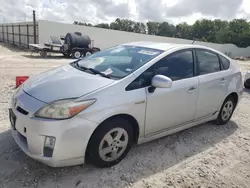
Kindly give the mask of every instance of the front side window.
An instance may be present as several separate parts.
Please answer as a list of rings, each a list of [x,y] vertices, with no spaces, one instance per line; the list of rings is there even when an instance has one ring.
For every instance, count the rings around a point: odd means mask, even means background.
[[[139,88],[146,87],[151,85],[152,78],[156,75],[162,75],[166,76],[170,78],[174,81],[189,78],[194,76],[194,66],[193,55],[192,50],[186,50],[184,51],[176,52],[173,54],[171,54],[160,60],[153,65],[143,73],[127,87],[127,90],[137,89]]]
[[[174,81],[184,79],[189,78],[194,76],[194,70],[193,55],[191,50],[187,50],[189,51],[184,51],[178,52],[172,55],[170,55],[156,63],[155,66],[155,70],[157,75],[158,74],[166,76],[170,78]]]
[[[199,50],[196,50],[197,61],[199,66],[199,74],[202,75],[203,75],[220,71],[220,62],[218,57],[215,53],[205,50],[197,49]]]
[[[114,77],[115,78],[121,78],[125,77],[139,68],[163,52],[162,50],[141,47],[137,46],[123,45],[119,45],[96,53],[90,56],[84,58],[78,62],[77,63],[79,67],[87,69],[94,69],[95,72],[100,72],[110,77],[110,78]]]

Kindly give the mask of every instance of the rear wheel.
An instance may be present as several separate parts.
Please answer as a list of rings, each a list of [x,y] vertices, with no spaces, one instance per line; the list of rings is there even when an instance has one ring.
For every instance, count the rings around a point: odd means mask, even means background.
[[[89,51],[88,50],[85,54],[86,58],[87,57],[91,55],[93,54]]]
[[[74,50],[72,53],[72,57],[76,59],[77,59],[81,58],[82,54],[81,51],[77,50]]]
[[[89,142],[86,155],[86,161],[98,167],[109,167],[114,165],[118,163],[126,156],[130,149],[133,143],[133,131],[132,127],[128,121],[124,119],[120,118],[116,118],[109,120],[100,125],[97,129],[93,134]]]
[[[228,122],[231,118],[233,114],[236,104],[236,103],[233,97],[231,96],[229,96],[224,102],[220,110],[220,112],[217,118],[217,124],[219,125],[223,125],[227,123],[228,123]]]

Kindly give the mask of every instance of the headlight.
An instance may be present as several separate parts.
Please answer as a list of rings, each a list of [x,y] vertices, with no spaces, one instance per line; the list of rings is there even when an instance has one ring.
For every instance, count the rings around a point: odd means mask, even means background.
[[[35,113],[35,117],[38,117],[52,119],[67,119],[72,117],[79,113],[93,104],[96,100],[94,99],[83,101],[75,101],[75,99],[68,99],[66,100],[61,100],[53,102],[43,107]]]

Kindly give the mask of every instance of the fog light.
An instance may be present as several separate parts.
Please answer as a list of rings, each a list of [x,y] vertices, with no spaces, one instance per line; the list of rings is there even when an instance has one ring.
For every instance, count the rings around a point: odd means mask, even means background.
[[[56,139],[55,137],[46,137],[45,139],[44,148],[43,152],[45,157],[52,157],[55,143]]]
[[[54,148],[55,140],[56,140],[55,137],[47,137],[46,136],[45,141],[44,147],[48,147],[53,149]]]

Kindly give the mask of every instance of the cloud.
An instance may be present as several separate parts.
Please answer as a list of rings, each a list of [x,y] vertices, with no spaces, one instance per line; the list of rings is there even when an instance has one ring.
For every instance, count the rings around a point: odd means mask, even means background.
[[[48,5],[44,8],[40,9],[38,13],[39,14],[39,18],[44,19],[56,21],[61,21],[73,23],[71,22],[76,21],[95,23],[109,21],[110,18],[114,18],[118,17],[123,18],[128,18],[130,15],[130,13],[127,2],[122,2],[118,3],[114,0],[73,0],[75,1],[67,0],[62,0],[58,2],[57,0],[50,0],[49,9]]]
[[[160,21],[164,20],[165,14],[166,5],[164,5],[164,0],[137,0],[136,3],[139,19],[145,20]]]
[[[219,18],[229,20],[238,17],[242,17],[249,18],[250,12],[250,6],[245,6],[249,4],[249,0],[178,0],[174,1],[170,0],[73,0],[0,0],[0,22],[18,22],[27,20],[32,21],[32,10],[36,10],[38,20],[41,19],[71,23],[74,21],[79,21],[92,23],[109,22],[113,21],[118,17],[131,19],[137,21],[167,21],[175,23],[182,21],[192,22],[198,18]]]
[[[162,0],[155,1],[149,0],[137,0],[136,3],[139,16],[140,19],[145,20],[143,19],[157,21],[170,20],[183,17],[190,17],[195,14],[199,14],[203,17],[211,17],[224,19],[228,20],[237,17],[242,7],[243,1],[249,1],[247,0],[180,0],[176,0],[176,3],[170,5],[170,1]]]
[[[17,0],[19,1],[13,0],[0,0],[0,5],[1,3],[0,10],[0,22],[11,22],[24,21],[28,19],[32,19],[32,9],[34,8],[38,8],[39,3],[39,0],[29,1],[27,4],[25,0]],[[30,14],[25,14],[28,12],[30,12]],[[37,2],[38,4],[36,4]]]
[[[225,19],[230,19],[235,18],[237,14],[239,9],[240,9],[243,2],[243,0],[195,0],[189,1],[191,0],[180,0],[179,3],[172,7],[167,9],[165,13],[166,16],[169,17],[188,16],[195,13],[200,13],[206,16],[210,16],[217,17]]]

